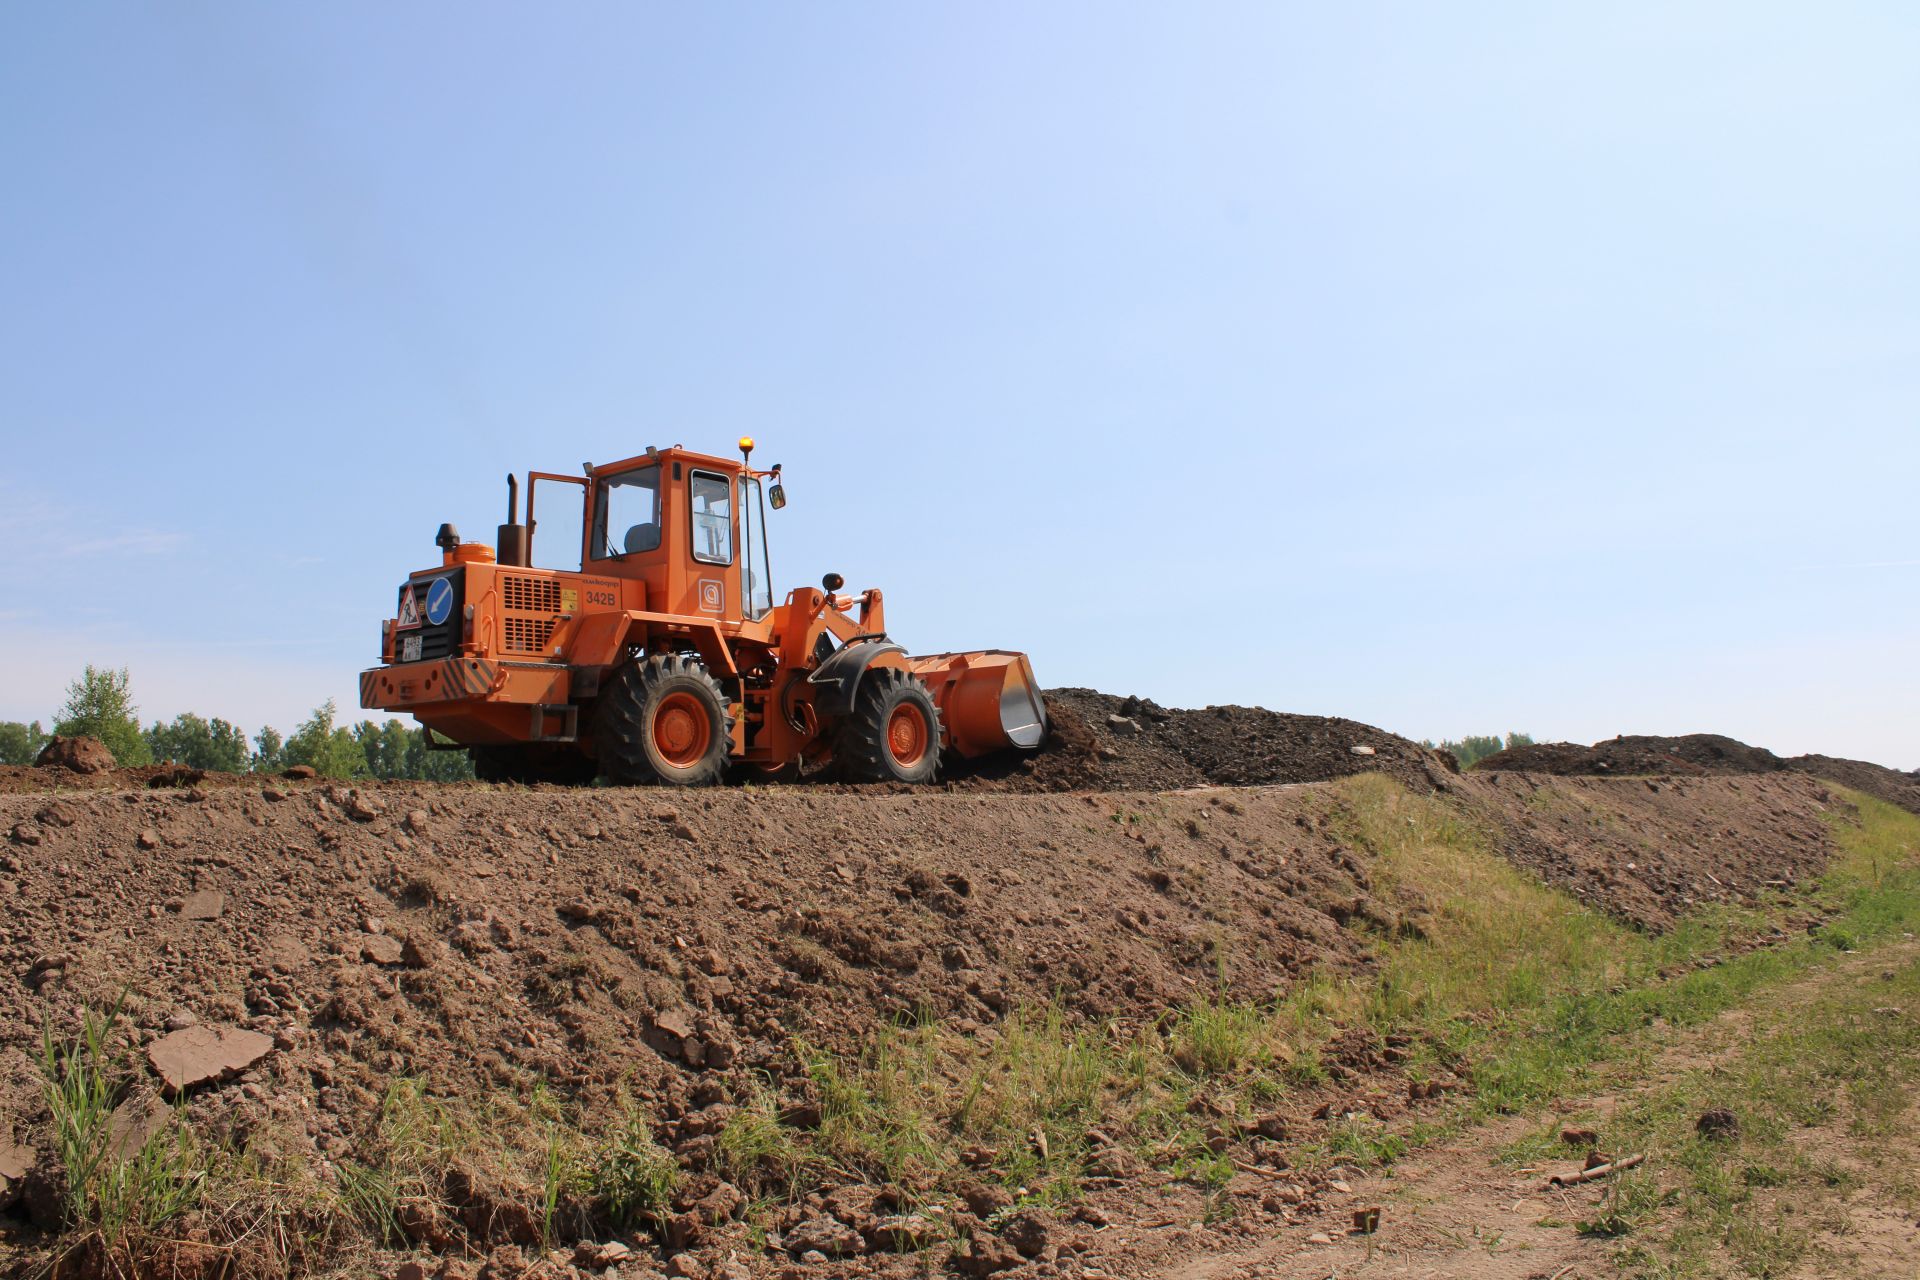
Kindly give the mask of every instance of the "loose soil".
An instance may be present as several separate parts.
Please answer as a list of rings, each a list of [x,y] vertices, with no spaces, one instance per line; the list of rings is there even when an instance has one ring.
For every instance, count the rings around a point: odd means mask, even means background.
[[[272,1053],[190,1095],[189,1113],[204,1132],[271,1141],[324,1170],[350,1155],[395,1079],[455,1097],[522,1089],[533,1079],[587,1105],[626,1090],[690,1169],[711,1179],[713,1110],[767,1086],[802,1107],[810,1091],[791,1044],[851,1051],[881,1025],[924,1016],[983,1033],[1013,1008],[1057,1001],[1071,1017],[1138,1026],[1212,993],[1262,1000],[1288,991],[1310,972],[1366,976],[1374,931],[1400,926],[1373,898],[1364,860],[1343,844],[1335,791],[1321,784],[1126,792],[1012,793],[989,786],[899,795],[819,786],[673,792],[202,778],[172,787],[135,772],[113,790],[42,770],[40,791],[0,795],[0,974],[0,1139],[38,1132],[38,1030],[119,1001],[140,1050],[188,1025],[243,1029],[273,1039]],[[1694,778],[1652,786],[1638,780],[1454,775],[1375,737],[1376,752],[1459,801],[1512,856],[1608,910],[1658,929],[1693,897],[1744,896],[1814,873],[1828,856],[1821,783],[1799,776]],[[1358,1106],[1387,1117],[1414,1107],[1390,1057],[1362,1038],[1329,1051],[1329,1083],[1287,1098],[1290,1125]],[[1057,1223],[1052,1262],[1023,1264],[1006,1275],[1151,1274],[1107,1251],[1125,1237]],[[1193,1190],[1165,1173],[1123,1177],[1098,1200],[1118,1223],[1180,1218]],[[1236,1231],[1337,1217],[1344,1202],[1323,1177],[1302,1179],[1300,1200],[1252,1200]],[[750,1247],[737,1223],[695,1243],[689,1264],[706,1276],[734,1253],[743,1276],[780,1275],[787,1258]],[[1349,727],[1276,717],[1268,740],[1336,767]],[[837,1264],[836,1275],[915,1275],[916,1258],[882,1255]],[[504,1240],[484,1227],[448,1246],[477,1258]],[[38,1265],[31,1232],[16,1222],[19,1266]],[[541,1274],[590,1273],[553,1261]]]
[[[1507,858],[1593,906],[1647,927],[1664,929],[1690,908],[1711,902],[1753,903],[1818,872],[1826,861],[1827,830],[1821,816],[1832,797],[1819,780],[1792,773],[1737,777],[1700,775],[1610,779],[1474,771],[1470,793],[1497,812],[1502,852]]]

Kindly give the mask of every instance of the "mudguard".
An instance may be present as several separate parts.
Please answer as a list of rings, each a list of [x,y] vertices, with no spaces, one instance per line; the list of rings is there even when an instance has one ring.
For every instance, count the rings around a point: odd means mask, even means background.
[[[823,718],[850,714],[862,677],[875,661],[887,655],[905,653],[904,646],[885,640],[858,640],[835,651],[809,674],[807,682],[815,688],[814,705],[816,710]],[[904,661],[890,665],[906,666]]]

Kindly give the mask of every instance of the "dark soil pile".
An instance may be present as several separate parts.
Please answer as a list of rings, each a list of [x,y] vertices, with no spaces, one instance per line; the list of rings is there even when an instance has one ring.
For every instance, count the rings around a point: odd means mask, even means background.
[[[66,737],[55,734],[44,746],[35,762],[38,767],[58,767],[77,773],[89,774],[112,770],[116,765],[115,757],[105,744],[94,738],[85,736]]]
[[[967,784],[1017,790],[1170,790],[1217,785],[1254,785],[1323,781],[1365,772],[1383,772],[1421,790],[1431,790],[1457,771],[1451,758],[1376,727],[1345,719],[1290,714],[1239,706],[1173,710],[1139,697],[1120,697],[1087,689],[1063,688],[1046,691],[1052,730],[1048,743],[1031,759],[988,763],[987,771],[963,779]]]
[[[1719,735],[1697,734],[1676,737],[1623,736],[1586,746],[1570,743],[1543,743],[1515,747],[1480,760],[1473,766],[1476,771],[1534,772],[1570,776],[1614,776],[1740,774],[1762,774],[1793,771],[1829,779],[1920,814],[1920,778],[1869,762],[1815,755],[1782,758],[1765,749]]]
[[[1478,761],[1473,768],[1485,771],[1520,771],[1575,775],[1618,776],[1656,774],[1763,773],[1784,770],[1788,765],[1771,752],[1720,735],[1697,734],[1675,737],[1623,736],[1586,746],[1569,743],[1538,743],[1511,748]]]

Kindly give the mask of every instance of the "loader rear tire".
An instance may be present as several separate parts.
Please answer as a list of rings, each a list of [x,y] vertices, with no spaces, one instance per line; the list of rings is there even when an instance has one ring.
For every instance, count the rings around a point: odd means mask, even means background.
[[[835,768],[845,781],[923,783],[932,781],[937,773],[941,746],[941,724],[938,710],[927,687],[911,673],[895,668],[868,669],[858,688],[851,713],[839,725],[833,751]]]
[[[725,695],[698,658],[685,654],[657,655],[625,665],[614,674],[599,697],[595,733],[600,769],[609,780],[618,784],[709,785],[725,776],[731,748],[732,720]]]

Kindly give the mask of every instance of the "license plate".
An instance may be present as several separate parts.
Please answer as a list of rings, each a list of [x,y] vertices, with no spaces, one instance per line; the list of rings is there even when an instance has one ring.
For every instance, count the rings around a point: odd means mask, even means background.
[[[422,637],[418,635],[402,637],[401,658],[402,662],[412,662],[420,660],[422,649]]]

